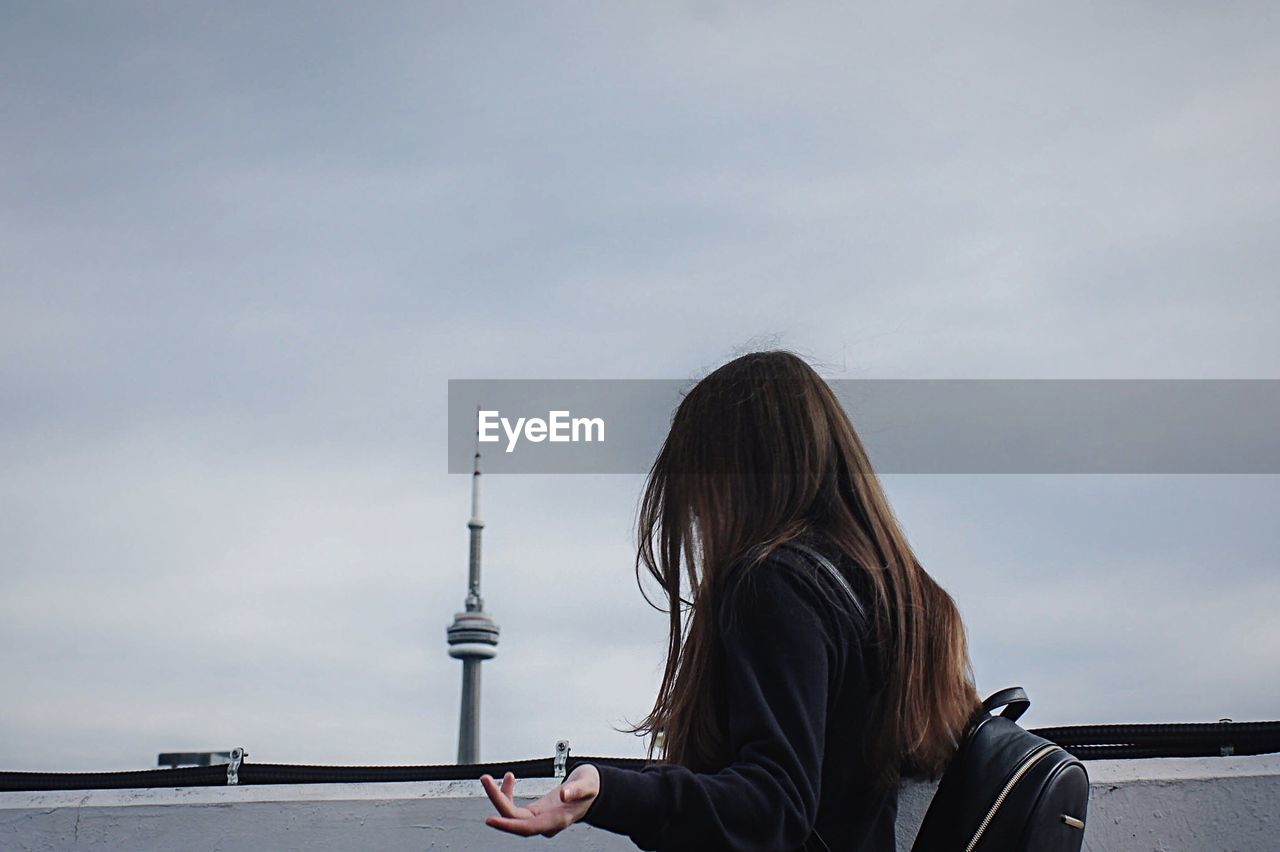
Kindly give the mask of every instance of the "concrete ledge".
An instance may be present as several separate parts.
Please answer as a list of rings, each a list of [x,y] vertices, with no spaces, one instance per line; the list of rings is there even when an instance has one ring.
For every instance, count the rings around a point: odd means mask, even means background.
[[[187,850],[265,849],[284,850],[495,850],[543,847],[570,850],[634,850],[628,839],[579,824],[553,839],[513,837],[486,827],[482,820],[493,811],[477,780],[414,783],[295,785],[0,794],[0,848],[7,850],[105,850],[128,849]],[[1249,757],[1087,762],[1092,785],[1086,848],[1092,852],[1149,852],[1169,850],[1236,850],[1240,852],[1272,852],[1280,833],[1280,755]],[[907,849],[932,794],[932,785],[910,784],[902,790],[898,846]],[[535,799],[556,785],[551,778],[518,781],[517,795]]]

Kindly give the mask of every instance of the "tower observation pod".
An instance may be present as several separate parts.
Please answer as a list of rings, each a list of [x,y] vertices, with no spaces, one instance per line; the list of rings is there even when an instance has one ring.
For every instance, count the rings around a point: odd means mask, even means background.
[[[472,480],[472,510],[468,526],[470,533],[469,584],[464,611],[455,614],[454,620],[447,630],[448,653],[451,657],[462,660],[463,666],[457,764],[474,764],[479,762],[481,676],[480,663],[496,656],[499,628],[490,615],[483,611],[483,601],[480,594],[481,538],[483,527],[479,510],[480,452],[476,450]]]

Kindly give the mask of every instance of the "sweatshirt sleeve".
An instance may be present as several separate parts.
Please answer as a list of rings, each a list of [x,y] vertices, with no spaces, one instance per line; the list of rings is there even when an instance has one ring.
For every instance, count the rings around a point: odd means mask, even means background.
[[[720,609],[729,742],[734,757],[729,765],[715,773],[699,773],[671,764],[654,764],[635,770],[598,764],[600,791],[582,820],[591,825],[628,836],[643,850],[790,850],[799,848],[812,832],[818,808],[829,684],[837,647],[822,627],[828,616],[811,579],[806,579],[787,566],[769,558],[734,579]]]

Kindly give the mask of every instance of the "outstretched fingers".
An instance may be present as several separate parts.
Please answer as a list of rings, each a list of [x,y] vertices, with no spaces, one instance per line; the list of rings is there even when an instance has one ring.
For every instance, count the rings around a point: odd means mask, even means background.
[[[513,773],[508,772],[504,777],[501,789],[490,775],[484,773],[480,779],[486,793],[502,817],[509,818],[514,818],[529,814],[527,809],[515,807],[512,795],[515,782]]]
[[[501,787],[491,775],[485,774],[480,777],[483,788],[499,813],[485,819],[485,825],[510,833],[523,836],[541,835],[551,837],[573,824],[576,818],[571,811],[581,807],[577,802],[592,795],[592,791],[581,780],[564,784],[546,793],[542,798],[526,807],[517,807],[514,802],[515,775],[508,771],[503,777]]]

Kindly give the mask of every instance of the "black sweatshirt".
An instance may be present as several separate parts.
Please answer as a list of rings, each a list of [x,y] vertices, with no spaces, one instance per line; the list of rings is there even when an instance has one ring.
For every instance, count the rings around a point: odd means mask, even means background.
[[[861,742],[873,701],[877,698],[879,677],[866,622],[855,615],[847,596],[818,567],[800,567],[775,554],[752,568],[731,573],[717,616],[724,648],[717,712],[722,712],[733,760],[718,772],[700,773],[678,765],[653,763],[638,770],[599,765],[600,791],[582,820],[591,825],[628,836],[643,850],[731,850],[771,852],[810,850],[893,852],[898,791],[871,790]],[[866,606],[869,600],[864,572],[843,556],[836,561]]]

